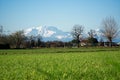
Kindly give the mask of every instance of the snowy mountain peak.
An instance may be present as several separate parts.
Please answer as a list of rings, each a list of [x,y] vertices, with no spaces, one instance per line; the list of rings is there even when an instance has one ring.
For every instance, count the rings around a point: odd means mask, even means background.
[[[64,41],[68,41],[72,40],[72,37],[70,33],[69,32],[65,32],[56,28],[57,27],[51,26],[44,26],[46,27],[38,26],[40,27],[35,27],[29,28],[24,31],[25,33],[25,35],[30,36],[32,35],[33,36],[41,35],[44,41],[52,41],[57,40]]]
[[[25,33],[25,35],[34,35],[40,34],[40,33],[42,30],[42,26],[38,26],[40,27],[33,27],[29,28],[24,31]],[[33,33],[34,34],[32,34],[32,33]]]
[[[49,37],[53,35],[53,34],[57,32],[51,30],[47,30],[45,31],[44,32],[43,36],[45,37]]]

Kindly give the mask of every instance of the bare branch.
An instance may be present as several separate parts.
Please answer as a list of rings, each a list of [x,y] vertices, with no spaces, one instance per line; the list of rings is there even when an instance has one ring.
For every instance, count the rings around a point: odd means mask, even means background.
[[[82,34],[84,30],[84,27],[81,25],[74,25],[71,33],[73,37],[78,43],[78,47],[79,47],[79,43],[82,37]]]
[[[112,40],[118,36],[118,34],[119,30],[118,25],[114,18],[112,17],[108,17],[104,19],[102,23],[102,31],[104,35],[108,40],[111,44],[112,42]]]

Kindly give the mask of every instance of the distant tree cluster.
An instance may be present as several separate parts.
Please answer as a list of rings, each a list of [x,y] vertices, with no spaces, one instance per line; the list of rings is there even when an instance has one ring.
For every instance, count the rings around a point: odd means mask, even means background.
[[[110,17],[105,18],[102,22],[102,26],[101,27],[103,36],[109,41],[104,44],[107,45],[109,44],[110,47],[115,45],[116,44],[112,42],[114,38],[118,37],[119,35],[120,30],[119,29],[118,25],[114,18]],[[97,46],[98,45],[98,41],[97,38],[93,37],[97,34],[95,34],[95,30],[90,30],[88,33],[89,37],[87,39],[83,39],[82,35],[84,31],[84,27],[81,25],[75,25],[74,27],[73,25],[72,34],[72,35],[74,39],[74,41],[78,46],[79,48],[80,43],[85,43],[82,45],[88,45],[86,46],[90,45],[93,46]],[[101,41],[100,45],[104,45],[103,41],[102,43]]]
[[[16,49],[23,48],[28,48],[39,47],[41,43],[41,37],[37,37],[27,36],[24,35],[24,31],[16,31],[16,32],[9,35],[2,34],[0,37],[0,48],[4,48],[7,49],[5,48],[9,48],[7,47],[8,45],[10,49],[11,48],[18,48]],[[7,46],[5,47],[2,46],[4,45],[5,46],[6,44]]]
[[[0,49],[6,49],[13,48],[17,49],[26,48],[39,48],[43,47],[44,49],[44,47],[48,48],[52,47],[56,48],[54,47],[72,47],[72,43],[71,45],[70,42],[55,41],[48,41],[46,42],[42,41],[42,37],[40,35],[36,36],[26,36],[24,35],[24,31],[16,31],[16,32],[9,35],[4,35],[3,33],[0,37]]]
[[[119,28],[117,23],[114,18],[110,17],[107,18],[106,18],[102,21],[102,25],[101,27],[103,36],[109,41],[107,42],[105,42],[101,39],[99,42],[95,36],[97,35],[94,30],[91,29],[88,33],[88,37],[86,38],[83,37],[84,33],[84,27],[83,25],[79,25],[79,24],[73,26],[71,33],[73,37],[73,40],[69,42],[56,41],[52,41],[44,42],[43,43],[41,35],[35,36],[25,36],[24,31],[17,31],[9,35],[7,35],[3,34],[3,28],[4,27],[0,26],[0,49],[4,49],[15,48],[19,49],[20,48],[33,48],[48,47],[46,48],[55,47],[72,47],[89,46],[99,46],[97,45],[102,46],[107,45],[111,46],[116,45],[112,43],[113,39],[119,36]]]

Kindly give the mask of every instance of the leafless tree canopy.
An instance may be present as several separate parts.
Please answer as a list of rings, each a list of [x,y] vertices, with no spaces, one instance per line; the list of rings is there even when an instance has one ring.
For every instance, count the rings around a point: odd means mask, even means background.
[[[93,30],[91,29],[88,33],[89,37],[92,38],[96,35],[95,30]]]
[[[79,39],[83,32],[84,28],[82,25],[74,25],[72,31],[72,35],[74,39]]]
[[[82,34],[84,30],[84,27],[81,25],[74,25],[71,33],[74,39],[77,40],[78,44],[78,48],[79,47],[79,43],[81,38],[82,38]]]
[[[11,42],[14,41],[14,43],[16,47],[16,48],[20,48],[20,46],[24,40],[25,39],[24,32],[22,31],[18,31],[16,32],[11,35],[10,36]]]
[[[102,23],[102,31],[104,36],[108,39],[111,44],[112,42],[112,40],[118,36],[118,34],[119,30],[118,25],[114,18],[110,17],[108,17],[104,19]]]

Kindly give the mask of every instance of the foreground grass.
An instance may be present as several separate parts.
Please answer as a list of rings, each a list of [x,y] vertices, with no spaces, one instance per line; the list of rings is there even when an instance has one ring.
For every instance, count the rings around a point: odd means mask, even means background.
[[[0,50],[0,80],[120,80],[120,52],[119,48],[106,48],[108,49],[100,48],[91,48],[73,49],[65,49],[61,48],[57,49],[54,48],[50,49],[42,49],[24,50]]]

